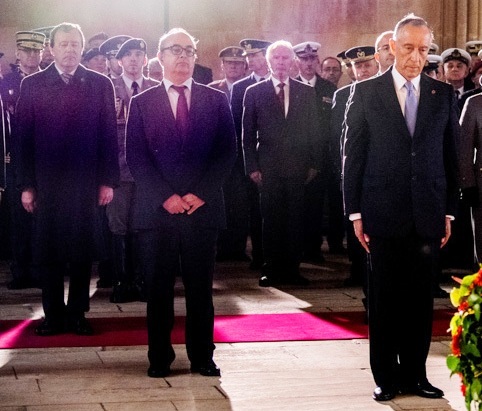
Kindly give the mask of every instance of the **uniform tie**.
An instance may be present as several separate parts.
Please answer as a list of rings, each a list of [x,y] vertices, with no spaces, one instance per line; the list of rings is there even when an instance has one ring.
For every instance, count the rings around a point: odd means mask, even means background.
[[[176,109],[176,125],[183,138],[187,135],[188,123],[188,107],[186,98],[185,93],[186,86],[179,86],[171,85],[172,88],[179,93],[179,96]]]
[[[134,96],[138,94],[139,86],[137,82],[135,80],[132,84],[131,89],[132,87],[133,93],[132,91],[132,96]]]
[[[70,74],[66,73],[62,73],[61,76],[62,80],[66,83],[65,84],[69,85],[71,82],[73,76]]]
[[[407,81],[404,86],[407,90],[407,94],[405,102],[405,118],[407,126],[411,136],[415,135],[414,134],[417,115],[418,103],[418,99],[412,84],[411,81]]]

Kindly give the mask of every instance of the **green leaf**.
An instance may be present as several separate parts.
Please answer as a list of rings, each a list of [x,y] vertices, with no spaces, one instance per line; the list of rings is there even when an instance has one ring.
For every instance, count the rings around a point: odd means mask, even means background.
[[[456,372],[460,362],[460,359],[457,357],[451,354],[449,355],[448,356],[446,361],[449,369],[450,370],[454,372]]]

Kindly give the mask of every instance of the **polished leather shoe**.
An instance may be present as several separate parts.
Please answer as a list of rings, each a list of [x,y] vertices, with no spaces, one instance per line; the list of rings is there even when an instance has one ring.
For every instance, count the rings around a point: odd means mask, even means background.
[[[57,321],[47,318],[45,318],[39,326],[35,328],[35,333],[40,336],[50,336],[60,334],[64,332],[64,327],[61,321]]]
[[[164,378],[170,375],[171,371],[170,366],[164,367],[149,366],[147,373],[148,377],[153,378]]]
[[[426,380],[411,386],[404,386],[399,389],[402,394],[413,394],[421,397],[435,399],[444,397],[444,392],[441,390],[433,386]]]
[[[259,282],[259,286],[262,287],[268,287],[272,286],[272,281],[268,276],[264,275],[260,277]]]
[[[92,326],[86,318],[82,316],[78,318],[71,321],[70,324],[70,328],[74,333],[78,335],[89,336],[93,335],[94,333]]]
[[[392,388],[388,388],[379,386],[377,386],[374,391],[372,396],[374,400],[382,402],[383,401],[388,401],[392,400],[395,396],[396,394],[396,390]]]
[[[217,377],[221,376],[221,374],[220,370],[215,363],[211,360],[206,364],[201,365],[197,364],[191,364],[191,372],[196,373],[198,373],[203,376],[213,377]]]

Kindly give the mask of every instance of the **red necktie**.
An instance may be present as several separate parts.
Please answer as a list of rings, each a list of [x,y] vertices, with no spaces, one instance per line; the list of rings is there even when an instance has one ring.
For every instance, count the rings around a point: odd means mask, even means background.
[[[186,98],[185,93],[186,86],[178,86],[172,85],[171,87],[179,93],[179,96],[177,104],[176,113],[176,125],[182,137],[184,137],[187,135],[188,125],[188,107]]]

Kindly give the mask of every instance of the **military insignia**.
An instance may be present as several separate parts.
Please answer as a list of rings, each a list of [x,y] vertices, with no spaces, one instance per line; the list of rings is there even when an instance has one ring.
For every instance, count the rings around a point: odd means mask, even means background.
[[[245,43],[245,46],[244,47],[248,50],[250,50],[252,47],[250,43]]]
[[[460,52],[456,49],[452,52],[452,56],[455,58],[457,58],[461,57],[461,56]]]
[[[145,46],[144,42],[140,41],[139,47],[141,50],[145,50],[146,46]]]
[[[365,56],[366,56],[364,51],[360,50],[358,50],[357,53],[357,57],[360,58],[365,58]]]
[[[436,90],[432,90],[431,93],[433,95],[437,94],[436,93]]]

